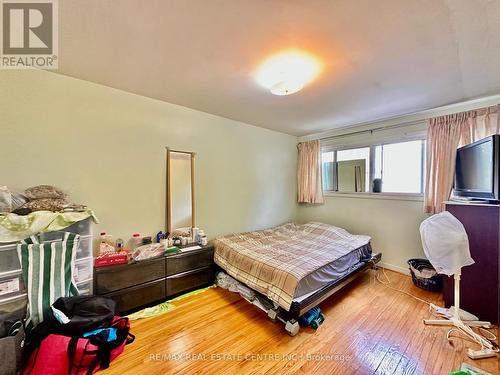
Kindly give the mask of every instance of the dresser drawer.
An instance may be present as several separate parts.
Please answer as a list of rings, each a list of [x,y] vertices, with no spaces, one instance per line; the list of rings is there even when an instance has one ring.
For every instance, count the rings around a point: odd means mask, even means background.
[[[120,265],[107,267],[97,268],[94,276],[96,280],[96,293],[100,295],[156,280],[160,279],[165,277],[165,261],[164,257],[160,257],[153,259],[147,260],[125,265]]]
[[[167,277],[166,281],[167,291],[167,296],[171,296],[185,291],[208,285],[213,283],[214,277],[214,271],[212,267],[205,267],[200,269],[199,269],[182,273],[172,276]]]
[[[213,262],[213,250],[205,250],[201,251],[196,251],[192,253],[177,254],[166,258],[166,262],[167,276],[169,276],[204,267],[211,266]]]
[[[120,314],[142,306],[148,304],[165,299],[165,279],[161,279],[111,293],[103,295],[112,299],[116,302],[116,311]]]

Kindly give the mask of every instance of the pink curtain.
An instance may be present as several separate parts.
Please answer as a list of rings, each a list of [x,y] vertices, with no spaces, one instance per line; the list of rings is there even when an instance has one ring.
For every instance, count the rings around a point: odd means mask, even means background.
[[[457,148],[493,134],[499,133],[500,122],[499,115],[500,105],[492,107],[433,118],[429,120],[427,140],[427,168],[424,211],[428,213],[437,213],[443,211],[445,201],[449,199],[453,186],[456,152]]]
[[[321,153],[319,140],[315,140],[298,144],[298,203],[323,203],[322,181],[321,172]]]

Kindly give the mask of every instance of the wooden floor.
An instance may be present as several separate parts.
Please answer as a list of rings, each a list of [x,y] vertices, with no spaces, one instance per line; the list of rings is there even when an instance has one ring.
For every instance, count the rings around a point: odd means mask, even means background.
[[[495,358],[472,361],[465,356],[464,348],[476,345],[457,338],[450,344],[446,339],[447,328],[424,326],[422,319],[429,316],[427,305],[412,298],[387,288],[374,280],[373,270],[352,283],[320,306],[327,318],[317,331],[304,327],[296,337],[289,337],[281,324],[271,322],[265,314],[235,294],[220,288],[211,289],[204,293],[176,302],[176,308],[162,316],[132,322],[132,331],[136,336],[136,341],[125,349],[124,353],[112,363],[110,368],[100,373],[104,375],[123,374],[275,374],[447,374],[460,368],[462,362],[466,362],[494,374],[499,374],[499,360]],[[442,302],[438,294],[426,292],[414,287],[409,277],[388,271],[393,286],[439,304]]]

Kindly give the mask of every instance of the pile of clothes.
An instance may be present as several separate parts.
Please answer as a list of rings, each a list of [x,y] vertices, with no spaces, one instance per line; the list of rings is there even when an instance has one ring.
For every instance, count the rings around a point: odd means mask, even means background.
[[[7,186],[0,186],[0,213],[14,213],[20,215],[26,215],[32,212],[39,211],[49,211],[56,212],[65,210],[78,211],[82,211],[87,208],[84,206],[70,203],[67,198],[67,194],[61,189],[57,187],[49,185],[38,185],[27,189],[22,193],[10,191]]]

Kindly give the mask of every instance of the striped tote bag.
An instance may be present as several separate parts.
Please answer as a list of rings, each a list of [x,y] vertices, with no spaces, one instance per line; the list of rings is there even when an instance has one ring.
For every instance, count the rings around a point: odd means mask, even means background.
[[[44,320],[54,301],[60,297],[74,296],[79,294],[74,278],[75,259],[80,236],[76,234],[65,232],[62,241],[41,242],[37,236],[32,236],[24,240],[17,246],[17,250],[27,291],[28,301],[28,307],[26,325],[28,331]]]

